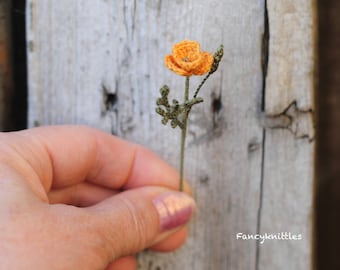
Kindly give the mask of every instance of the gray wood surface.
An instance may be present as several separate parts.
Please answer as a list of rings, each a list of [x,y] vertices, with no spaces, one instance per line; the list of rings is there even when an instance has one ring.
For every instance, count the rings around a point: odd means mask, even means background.
[[[147,251],[139,255],[140,269],[193,269],[197,270],[218,269],[312,269],[313,187],[314,183],[313,166],[314,148],[313,107],[314,29],[312,1],[261,0],[187,1],[121,1],[77,0],[73,1],[29,0],[27,4],[27,25],[29,92],[29,126],[56,124],[87,124],[147,146],[175,167],[179,165],[179,131],[161,125],[160,118],[155,112],[155,101],[159,94],[159,88],[166,83],[172,88],[172,96],[182,98],[185,79],[174,74],[163,66],[163,57],[170,52],[173,44],[186,38],[200,41],[203,50],[214,52],[221,43],[225,46],[225,56],[219,69],[202,89],[201,95],[206,101],[193,109],[190,116],[187,146],[185,175],[193,187],[198,206],[198,213],[191,225],[189,239],[184,247],[172,254],[159,254]],[[301,234],[302,240],[267,240],[261,245],[259,241],[237,239],[237,233],[252,234],[277,234],[282,232]],[[192,87],[199,83],[199,79],[192,79]]]

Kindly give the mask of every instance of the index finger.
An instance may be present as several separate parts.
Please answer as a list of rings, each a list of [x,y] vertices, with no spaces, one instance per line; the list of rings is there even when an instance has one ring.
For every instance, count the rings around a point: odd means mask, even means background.
[[[47,192],[52,188],[61,188],[76,184],[85,181],[109,188],[118,189],[131,188],[148,185],[156,185],[176,189],[178,188],[178,174],[174,169],[150,151],[143,147],[126,141],[98,130],[83,126],[50,126],[46,127],[40,127],[18,132],[1,134],[2,141],[14,149],[22,157],[23,161],[27,162],[39,178]]]

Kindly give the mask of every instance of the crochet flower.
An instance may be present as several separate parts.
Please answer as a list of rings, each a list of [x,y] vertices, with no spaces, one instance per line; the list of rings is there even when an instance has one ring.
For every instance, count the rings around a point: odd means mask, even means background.
[[[172,55],[165,55],[165,65],[171,70],[177,74],[183,76],[202,75],[210,71],[212,65],[214,61],[213,55],[207,52],[200,52],[200,45],[198,42],[189,40],[183,40],[183,41],[174,45],[172,49]]]
[[[193,106],[203,102],[203,98],[198,96],[200,90],[209,77],[215,72],[216,72],[223,56],[223,44],[218,48],[214,55],[207,52],[201,52],[199,42],[188,40],[183,40],[182,42],[178,43],[173,46],[171,55],[166,55],[164,59],[166,66],[177,74],[185,77],[184,98],[183,102],[181,103],[176,99],[172,99],[172,102],[169,102],[170,87],[166,85],[163,85],[160,90],[161,97],[156,99],[156,111],[162,118],[162,124],[170,123],[171,127],[174,128],[179,127],[181,130],[180,157],[180,169],[179,190],[183,192],[184,186],[184,167],[185,145],[188,121],[189,114]],[[200,83],[191,98],[190,95],[190,77],[193,75],[202,75],[207,73]]]

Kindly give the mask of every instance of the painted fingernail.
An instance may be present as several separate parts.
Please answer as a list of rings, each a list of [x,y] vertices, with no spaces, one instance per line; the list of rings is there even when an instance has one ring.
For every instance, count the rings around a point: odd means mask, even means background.
[[[195,207],[195,203],[193,199],[189,196],[182,192],[170,192],[161,195],[152,200],[159,214],[160,218],[160,226],[162,231],[166,231],[187,223],[190,219],[194,212]]]

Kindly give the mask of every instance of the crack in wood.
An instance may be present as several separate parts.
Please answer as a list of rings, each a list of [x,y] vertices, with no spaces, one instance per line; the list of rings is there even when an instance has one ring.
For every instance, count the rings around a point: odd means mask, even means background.
[[[211,109],[212,115],[213,129],[218,129],[220,125],[220,124],[218,123],[222,121],[221,116],[222,116],[221,112],[223,108],[222,97],[222,90],[223,72],[220,78],[220,86],[218,92],[213,91],[211,95]]]
[[[115,85],[114,90],[108,85],[103,82],[101,86],[102,96],[102,106],[100,116],[103,117],[109,117],[111,125],[110,129],[111,134],[124,137],[135,129],[135,124],[132,116],[127,115],[123,115],[120,113],[120,109],[118,104],[119,98],[119,93],[118,91],[120,82],[119,79],[115,79]]]
[[[117,132],[115,123],[117,123],[118,119],[118,106],[117,108],[118,98],[117,89],[119,82],[120,81],[116,80],[116,90],[113,92],[109,86],[108,86],[103,82],[101,86],[102,98],[103,96],[102,103],[102,107],[100,116],[103,117],[109,116],[111,125],[110,132],[113,135],[118,135]]]
[[[118,97],[116,93],[112,93],[110,92],[109,91],[105,85],[102,85],[103,93],[103,100],[105,111],[114,111],[116,110],[116,106],[118,99]]]
[[[262,99],[261,108],[263,112],[265,109],[266,80],[267,76],[269,59],[269,38],[270,40],[269,25],[268,13],[267,4],[267,0],[265,0],[264,3],[264,30],[262,38],[261,55],[262,76],[263,77],[262,86]]]
[[[267,0],[264,0],[264,30],[262,38],[262,49],[261,53],[262,73],[262,98],[261,109],[263,113],[265,110],[265,104],[266,84],[267,72],[268,70],[269,56],[270,34],[268,13]],[[264,190],[263,189],[264,184],[265,150],[265,146],[266,130],[267,129],[263,128],[262,135],[262,145],[261,168],[261,172],[259,192],[259,205],[257,215],[256,233],[260,234],[261,223],[263,200],[263,194]],[[260,252],[260,242],[256,240],[255,263],[255,269],[259,270]]]
[[[117,93],[112,92],[108,86],[107,86],[103,83],[101,87],[103,99],[103,108],[101,114],[103,116],[105,116],[107,112],[116,112],[117,110],[117,106],[118,98]]]
[[[300,109],[296,100],[295,100],[286,107],[281,113],[272,115],[262,114],[260,118],[261,125],[266,129],[287,129],[293,134],[296,139],[308,139],[309,142],[312,142],[314,140],[313,115],[313,111],[311,108],[305,109]]]

